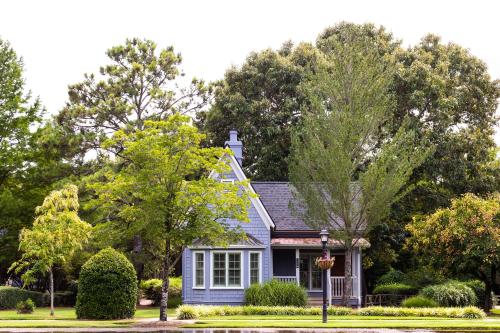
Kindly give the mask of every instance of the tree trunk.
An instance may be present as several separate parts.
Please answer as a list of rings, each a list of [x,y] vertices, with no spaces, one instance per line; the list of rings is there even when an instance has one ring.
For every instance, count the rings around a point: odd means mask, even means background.
[[[160,313],[160,321],[167,321],[167,315],[168,293],[169,283],[170,261],[170,242],[168,239],[166,242],[166,250],[165,257],[163,261],[162,276],[162,290],[161,294]]]
[[[49,287],[50,301],[50,315],[53,316],[54,316],[54,284],[53,273],[52,269],[53,268],[49,269],[49,279],[50,283]]]
[[[350,297],[352,293],[352,263],[351,265],[352,257],[352,244],[351,240],[346,242],[345,261],[344,286],[342,298],[342,305],[348,307],[350,306]]]

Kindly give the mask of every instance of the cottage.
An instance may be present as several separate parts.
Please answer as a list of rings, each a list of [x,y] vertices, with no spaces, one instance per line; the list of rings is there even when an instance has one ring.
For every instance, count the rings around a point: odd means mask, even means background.
[[[250,223],[240,223],[236,221],[228,221],[229,225],[240,226],[247,235],[246,239],[236,244],[232,244],[227,248],[210,247],[196,242],[184,251],[182,259],[183,285],[182,295],[184,304],[242,304],[244,300],[244,290],[252,284],[274,279],[302,285],[307,291],[311,303],[321,300],[323,284],[327,283],[328,297],[330,304],[339,304],[343,293],[345,253],[338,241],[329,240],[330,256],[335,257],[335,265],[327,273],[327,281],[323,281],[321,271],[314,264],[314,259],[321,255],[321,243],[318,230],[312,230],[301,218],[294,215],[289,207],[293,196],[288,182],[264,182],[251,182],[251,189],[258,194],[258,198],[252,198],[249,213]],[[232,171],[220,178],[222,182],[244,181],[246,177],[241,167],[243,146],[238,140],[236,131],[230,131],[230,140],[225,143],[235,154],[228,158]],[[353,290],[350,299],[351,306],[361,306],[361,250],[369,244],[364,240],[360,240],[352,255]]]

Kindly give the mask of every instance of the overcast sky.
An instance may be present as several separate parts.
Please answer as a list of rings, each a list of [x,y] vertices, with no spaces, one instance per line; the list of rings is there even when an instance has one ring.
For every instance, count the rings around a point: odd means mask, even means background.
[[[430,32],[440,35],[446,42],[453,41],[469,49],[475,55],[487,63],[491,76],[496,79],[500,78],[500,2],[491,0],[459,1],[420,0],[416,1],[306,1],[276,0],[228,1],[216,0],[206,1],[129,0],[39,1],[7,0],[0,4],[0,38],[9,40],[14,48],[24,59],[27,84],[35,96],[39,96],[50,113],[57,113],[66,101],[68,84],[79,82],[85,72],[96,72],[99,66],[106,63],[105,49],[121,43],[128,37],[152,38],[161,47],[172,45],[184,58],[183,68],[188,76],[195,76],[208,80],[220,79],[229,65],[241,65],[249,52],[270,47],[277,48],[286,40],[301,41],[313,41],[324,28],[344,20],[359,23],[370,22],[384,26],[407,45],[414,45],[424,35]],[[500,145],[500,132],[495,139]]]

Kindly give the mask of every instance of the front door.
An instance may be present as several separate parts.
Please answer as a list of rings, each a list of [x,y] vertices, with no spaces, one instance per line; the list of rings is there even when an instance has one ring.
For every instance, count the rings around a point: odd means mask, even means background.
[[[308,290],[322,290],[322,277],[321,270],[316,266],[314,262],[316,257],[320,256],[320,253],[316,254],[302,254],[301,252],[300,259],[299,273],[300,275],[300,284]]]

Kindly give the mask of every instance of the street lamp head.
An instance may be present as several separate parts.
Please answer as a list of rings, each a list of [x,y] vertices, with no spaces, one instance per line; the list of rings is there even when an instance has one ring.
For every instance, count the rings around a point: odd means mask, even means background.
[[[328,232],[326,229],[322,229],[324,230],[321,230],[320,235],[321,241],[324,243],[326,243],[328,240],[329,233]]]

